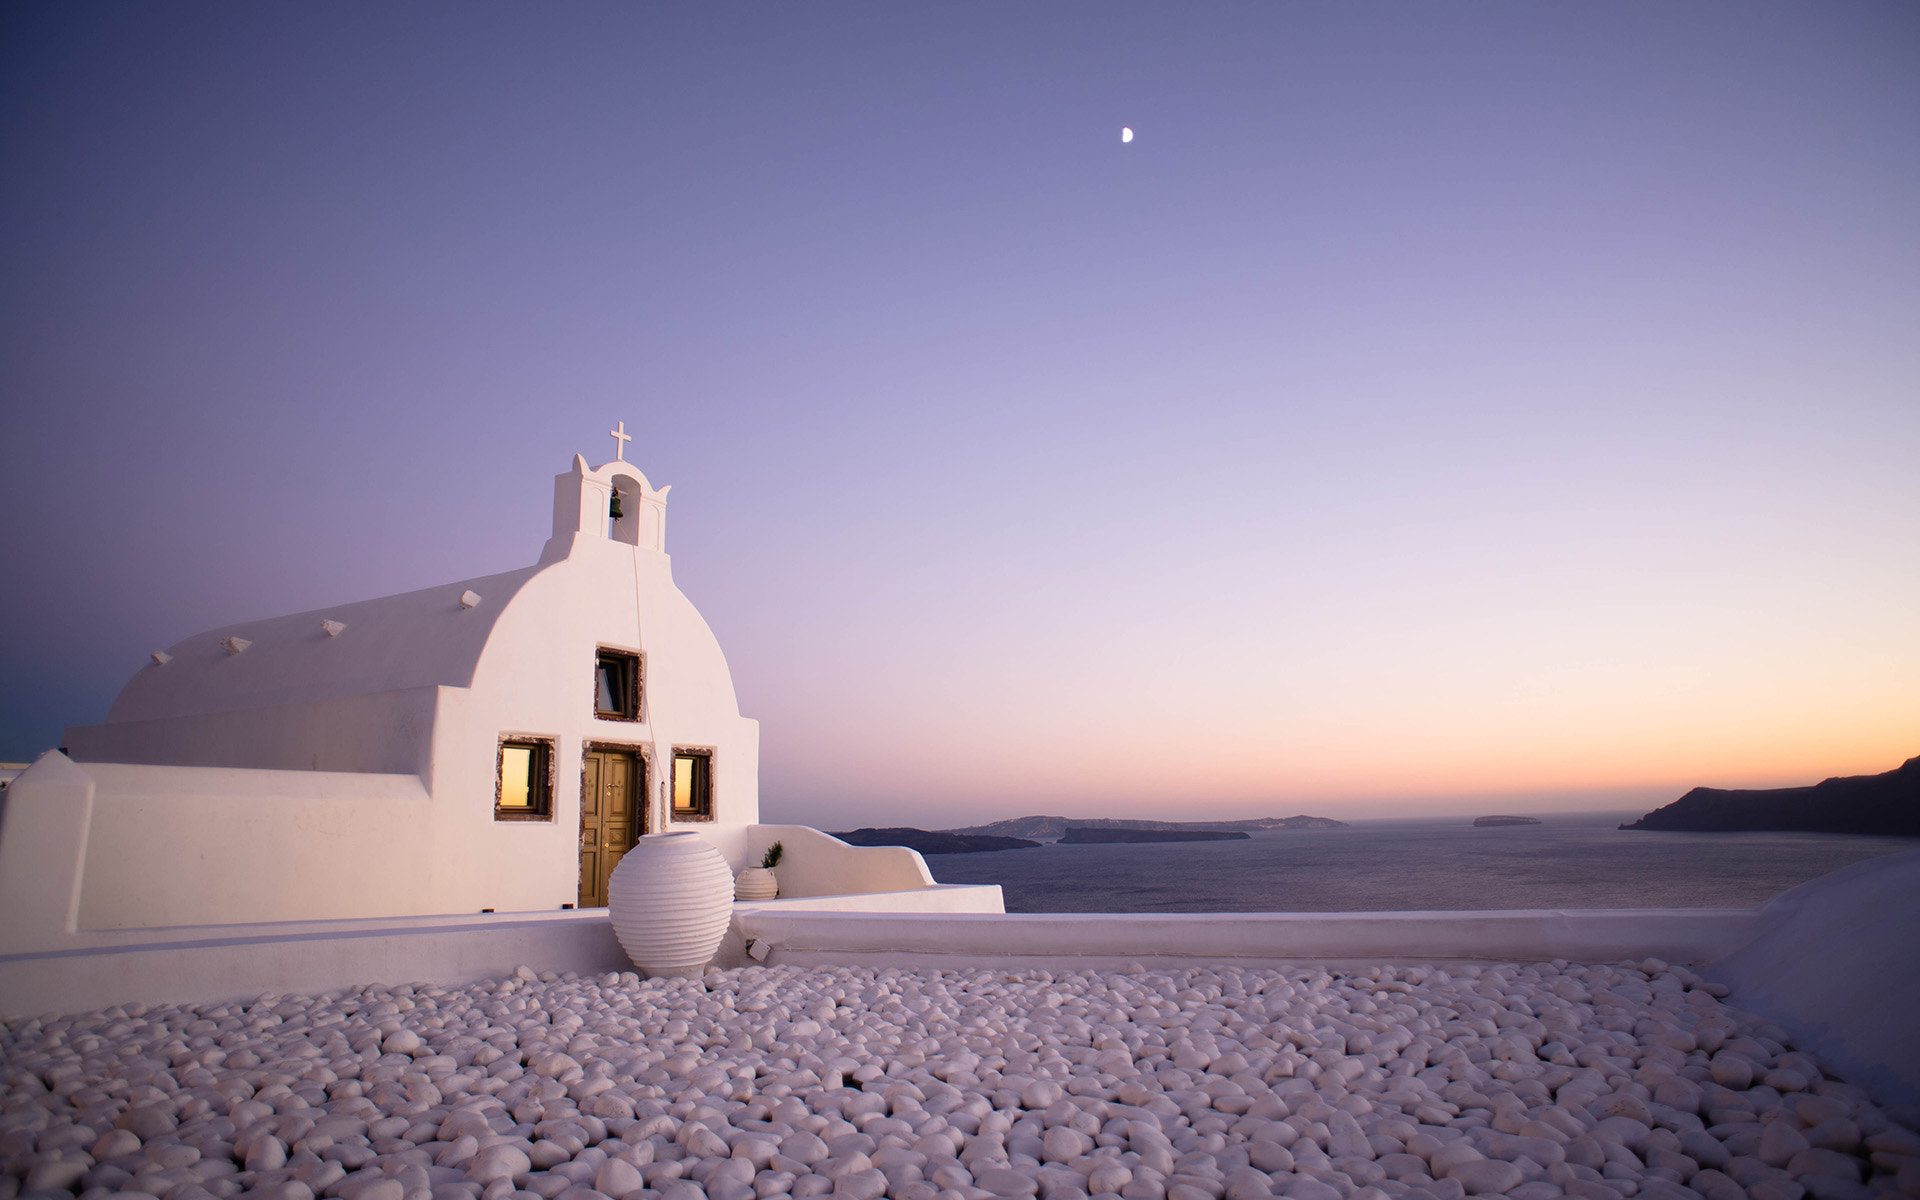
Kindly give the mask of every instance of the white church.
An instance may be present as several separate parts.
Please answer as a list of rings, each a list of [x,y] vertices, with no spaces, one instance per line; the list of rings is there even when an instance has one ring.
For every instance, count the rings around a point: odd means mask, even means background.
[[[103,723],[67,730],[64,752],[45,755],[10,788],[0,820],[0,903],[12,917],[40,909],[47,935],[168,927],[604,907],[611,869],[642,834],[693,829],[715,844],[737,871],[779,839],[788,846],[783,896],[940,890],[912,851],[861,852],[808,828],[759,825],[757,722],[741,716],[726,659],[705,621],[674,584],[665,544],[667,494],[624,459],[625,423],[618,426],[615,460],[591,468],[581,456],[555,480],[552,535],[533,566],[413,592],[208,630],[156,652],[123,688]],[[16,920],[4,942],[49,945]]]

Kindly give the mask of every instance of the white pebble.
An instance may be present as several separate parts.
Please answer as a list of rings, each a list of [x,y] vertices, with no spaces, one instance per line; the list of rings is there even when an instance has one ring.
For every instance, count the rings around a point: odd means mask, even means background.
[[[612,1158],[603,1163],[594,1178],[593,1189],[618,1200],[642,1188],[644,1183],[640,1170],[624,1160]]]

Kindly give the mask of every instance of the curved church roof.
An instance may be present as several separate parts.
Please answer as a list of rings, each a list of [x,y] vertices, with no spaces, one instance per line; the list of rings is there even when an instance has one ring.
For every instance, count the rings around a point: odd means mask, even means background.
[[[190,636],[161,652],[123,688],[106,718],[110,723],[205,714],[439,685],[468,687],[495,624],[514,595],[545,566],[534,566],[386,597],[228,626]]]

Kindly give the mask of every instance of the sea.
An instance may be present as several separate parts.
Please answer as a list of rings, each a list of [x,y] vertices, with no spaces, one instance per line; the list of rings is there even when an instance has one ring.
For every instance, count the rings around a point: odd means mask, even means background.
[[[1540,825],[1473,827],[1471,818],[1355,821],[1339,829],[1254,831],[1247,840],[1174,843],[1050,844],[1019,850],[926,856],[931,873],[941,883],[999,883],[1009,912],[1333,912],[1500,909],[1741,908],[1755,906],[1801,883],[1874,856],[1920,848],[1920,839],[1803,833],[1681,833],[1619,830],[1616,826],[1643,814],[1633,811],[1542,816]]]

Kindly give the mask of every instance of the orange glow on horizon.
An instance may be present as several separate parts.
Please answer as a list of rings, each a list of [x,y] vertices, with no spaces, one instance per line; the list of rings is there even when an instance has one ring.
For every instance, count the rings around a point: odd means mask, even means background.
[[[1668,706],[1600,721],[1511,707],[1491,712],[1404,712],[1373,722],[1277,712],[1210,721],[1194,710],[1157,721],[1115,722],[1100,713],[996,714],[1000,722],[949,713],[939,742],[925,744],[926,726],[906,715],[868,712],[874,723],[844,732],[860,742],[860,796],[909,795],[933,812],[954,812],[936,825],[969,824],[1038,812],[1189,819],[1311,814],[1337,817],[1466,813],[1498,805],[1532,812],[1648,808],[1669,802],[1695,786],[1758,788],[1809,785],[1828,777],[1884,773],[1920,752],[1920,720],[1838,709],[1810,715],[1756,704],[1681,720]],[[832,741],[790,746],[776,729],[767,728],[767,750],[801,771],[827,771]]]

